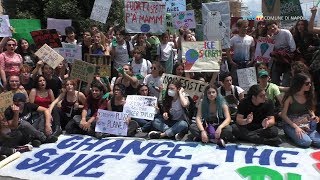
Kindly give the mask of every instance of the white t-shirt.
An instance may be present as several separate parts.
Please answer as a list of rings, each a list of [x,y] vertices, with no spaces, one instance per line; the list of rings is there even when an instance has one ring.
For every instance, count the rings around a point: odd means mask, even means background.
[[[150,61],[145,59],[142,59],[142,63],[138,64],[135,62],[134,57],[132,62],[131,65],[132,66],[134,75],[140,74],[144,77],[146,77],[148,73],[149,75],[151,72],[151,67],[152,65]],[[144,82],[143,81],[143,80],[144,79],[140,80],[140,83]]]
[[[153,96],[159,98],[160,92],[159,92],[152,86],[159,87],[160,87],[162,83],[162,79],[161,76],[155,78],[151,75],[153,74],[148,74],[145,78],[143,82],[145,84],[149,87],[150,95],[151,96]]]
[[[157,55],[161,55],[160,61],[166,61],[170,59],[168,58],[173,58],[172,56],[173,46],[174,48],[174,44],[173,42],[169,42],[165,44],[161,44],[159,47],[161,48],[158,48],[157,53]]]
[[[234,53],[233,57],[234,61],[249,61],[250,59],[250,48],[255,46],[254,38],[248,35],[243,36],[245,37],[238,36],[240,35],[236,35],[232,37],[230,41],[231,47],[234,51]]]
[[[116,69],[123,66],[123,65],[128,64],[129,60],[129,56],[127,48],[127,43],[125,42],[121,45],[118,44],[115,48],[115,55],[113,60],[114,62],[114,68]],[[133,49],[133,47],[131,43],[129,41],[130,51],[134,50]]]
[[[293,37],[290,31],[285,29],[280,29],[280,32],[272,37],[275,41],[275,46],[274,48],[275,50],[284,49],[290,50],[291,52],[295,51],[296,47],[296,45]]]

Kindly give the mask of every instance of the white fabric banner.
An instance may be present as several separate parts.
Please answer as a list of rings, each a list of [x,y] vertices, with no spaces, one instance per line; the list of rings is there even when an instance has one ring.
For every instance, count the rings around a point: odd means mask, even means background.
[[[213,144],[204,144],[193,142],[183,142],[167,140],[152,140],[125,138],[111,138],[99,140],[88,136],[72,135],[74,136],[61,135],[57,143],[47,144],[42,145],[30,152],[23,153],[21,157],[0,169],[1,176],[7,176],[24,179],[41,180],[58,180],[107,179],[123,179],[127,180],[142,179],[224,179],[240,180],[245,179],[299,180],[303,179],[308,180],[319,180],[320,174],[319,158],[320,154],[320,150],[293,148],[287,148],[264,146],[259,146],[255,147],[242,145],[228,144],[226,148],[222,149]]]

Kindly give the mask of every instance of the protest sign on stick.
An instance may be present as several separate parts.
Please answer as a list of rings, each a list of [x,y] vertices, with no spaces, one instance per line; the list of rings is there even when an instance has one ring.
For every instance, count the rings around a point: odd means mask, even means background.
[[[34,42],[30,33],[30,32],[41,29],[41,24],[39,19],[11,19],[9,20],[11,25],[14,29],[15,32],[13,33],[12,37],[16,39],[20,39],[22,38],[26,39],[29,43],[29,44],[33,44]]]
[[[91,63],[96,65],[96,73],[100,75],[101,76],[106,76],[110,77],[111,75],[111,56],[107,55],[91,54],[85,54],[84,61]]]
[[[38,49],[42,47],[45,43],[46,44],[52,48],[62,47],[61,41],[56,29],[42,29],[44,30],[33,31],[32,30],[31,35]]]
[[[127,136],[128,126],[126,122],[128,115],[122,112],[107,111],[107,110],[98,109],[98,114],[97,118],[98,118],[95,129],[95,132],[109,133],[110,134],[123,136]]]
[[[166,26],[165,28],[166,20],[165,21],[166,15],[165,6],[164,2],[154,1],[125,1],[125,27],[128,33],[162,33],[166,31]]]
[[[221,45],[219,41],[199,41],[195,42],[182,42],[182,56],[185,61],[185,72],[219,72],[220,68],[220,62],[222,58],[222,52]]]
[[[112,2],[111,0],[95,0],[94,4],[90,17],[90,19],[103,23],[106,23],[109,12]]]
[[[170,13],[173,12],[186,11],[186,0],[163,0],[161,1],[165,2],[166,8],[166,12]]]
[[[172,14],[174,27],[177,29],[184,28],[189,29],[196,28],[196,24],[194,10],[190,10],[186,11],[174,12]]]
[[[260,37],[257,41],[257,43],[255,53],[255,61],[265,63],[269,63],[269,62],[271,59],[270,54],[273,50],[274,49],[275,41],[273,39],[265,37]]]
[[[67,43],[63,43],[62,41],[62,48],[55,48],[55,49],[60,55],[64,57],[65,60],[69,63],[73,63],[75,59],[76,60],[82,60],[82,46],[80,45],[73,44]]]
[[[59,32],[62,35],[66,35],[65,32],[65,28],[71,26],[72,24],[72,20],[70,19],[59,19],[51,18],[47,18],[47,29],[56,29],[58,33]]]
[[[12,35],[12,33],[10,29],[9,16],[7,15],[3,15],[1,16],[0,17],[0,37],[11,37]]]
[[[0,115],[2,112],[3,114],[6,109],[7,108],[13,104],[13,95],[12,91],[8,91],[8,92],[1,93],[0,96]]]
[[[187,94],[195,101],[198,101],[202,95],[206,86],[208,86],[208,83],[201,81],[196,80],[170,74],[167,74],[163,73],[161,80],[162,78],[163,89],[166,89],[169,83],[173,81],[174,80],[181,82],[182,86]]]
[[[75,60],[72,66],[72,68],[70,76],[71,78],[78,79],[85,82],[90,83],[91,83],[94,77],[95,71],[95,65],[85,62],[81,60]]]
[[[134,118],[144,119],[149,120],[153,120],[156,113],[156,109],[155,108],[157,105],[157,98],[155,97],[146,96],[132,95],[128,95],[126,99],[126,102],[124,106],[123,112],[129,115],[129,117]]]
[[[46,63],[51,67],[54,69],[65,59],[58,53],[46,44],[44,44],[39,50],[35,52],[35,55],[39,57],[40,59]]]

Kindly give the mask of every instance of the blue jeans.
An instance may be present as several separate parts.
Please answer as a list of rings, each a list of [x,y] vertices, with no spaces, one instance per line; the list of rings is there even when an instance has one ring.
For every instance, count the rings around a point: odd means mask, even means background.
[[[136,118],[132,118],[132,120],[136,121],[138,123],[142,130],[142,132],[146,132],[150,131],[150,130],[152,126],[152,121],[143,119]]]
[[[188,123],[184,120],[165,120],[161,117],[156,117],[152,122],[153,127],[158,130],[165,133],[168,137],[172,137],[176,135],[175,134],[188,130]]]
[[[285,133],[291,138],[293,142],[299,146],[304,147],[310,147],[311,144],[319,148],[320,146],[320,135],[316,130],[310,131],[312,132],[305,133],[303,134],[301,139],[296,135],[295,130],[295,129],[290,126],[291,125],[285,124],[283,128]]]

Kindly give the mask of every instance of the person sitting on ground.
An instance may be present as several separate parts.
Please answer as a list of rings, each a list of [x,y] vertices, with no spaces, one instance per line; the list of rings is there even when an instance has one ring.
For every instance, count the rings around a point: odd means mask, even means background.
[[[283,128],[285,133],[292,139],[295,144],[302,147],[310,147],[310,145],[314,145],[316,147],[320,148],[320,134],[316,130],[317,123],[319,122],[319,117],[315,116],[315,114],[313,110],[314,106],[314,94],[312,84],[310,77],[307,74],[299,73],[294,76],[290,87],[288,91],[285,95],[283,99],[283,108],[281,112],[281,117],[286,124],[285,124]]]
[[[265,90],[258,85],[252,85],[249,90],[246,98],[241,101],[238,107],[238,112],[236,118],[236,124],[233,125],[233,133],[235,137],[241,140],[249,141],[249,142],[257,144],[264,144],[274,146],[279,146],[282,142],[278,135],[278,129],[274,126],[275,122],[274,111],[274,106],[271,100],[267,100]]]
[[[139,84],[139,82],[137,78],[133,75],[133,71],[132,66],[128,65],[125,65],[121,68],[117,69],[119,73],[119,77],[116,79],[115,84],[119,84],[120,83],[124,85],[125,86],[127,95],[135,95],[137,92],[137,87]]]
[[[233,140],[232,129],[230,125],[231,120],[229,110],[226,102],[222,96],[218,92],[216,86],[208,85],[204,91],[204,96],[200,106],[199,105],[196,117],[196,123],[192,123],[190,126],[190,132],[198,139],[205,143],[212,142],[216,141],[218,145],[223,146],[228,141]],[[223,141],[220,140],[223,139]]]
[[[31,103],[26,102],[26,96],[22,93],[16,93],[13,97],[14,104],[6,109],[4,113],[5,117],[8,122],[8,125],[13,133],[12,135],[21,133],[23,135],[18,138],[13,137],[14,141],[15,141],[17,146],[26,144],[31,141],[33,146],[37,147],[44,143],[53,143],[57,141],[57,137],[52,135],[51,121],[51,117],[50,113],[48,109],[38,105]],[[35,112],[44,113],[44,116],[40,117],[41,118],[34,119],[32,115]]]
[[[24,87],[21,85],[19,76],[13,75],[9,77],[8,78],[8,82],[6,90],[9,91],[11,91],[13,94],[18,93],[22,93],[27,97],[26,102],[29,102],[29,99],[28,94]]]
[[[158,139],[166,137],[175,137],[176,140],[181,140],[188,131],[188,118],[185,112],[185,108],[189,106],[190,102],[184,91],[184,89],[179,81],[173,81],[167,84],[168,85],[165,97],[163,101],[162,116],[156,117],[152,122],[152,126],[159,131],[152,131],[147,135],[151,139]]]
[[[265,90],[267,98],[271,100],[274,104],[275,106],[277,102],[281,103],[282,102],[282,98],[279,87],[276,84],[269,82],[270,78],[268,71],[264,70],[260,70],[258,73],[258,77],[259,85],[261,88]]]
[[[224,97],[228,105],[232,120],[233,118],[234,120],[237,112],[237,107],[239,103],[244,97],[244,91],[241,87],[233,85],[232,84],[232,77],[231,73],[225,73],[220,76],[220,80],[222,81],[222,86],[218,88],[218,93]]]

